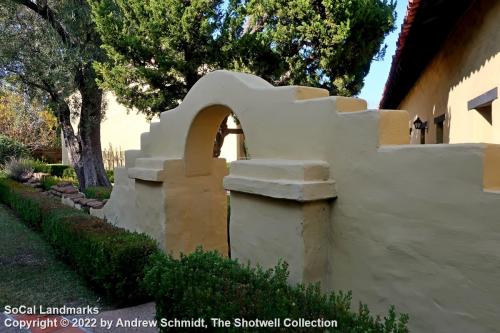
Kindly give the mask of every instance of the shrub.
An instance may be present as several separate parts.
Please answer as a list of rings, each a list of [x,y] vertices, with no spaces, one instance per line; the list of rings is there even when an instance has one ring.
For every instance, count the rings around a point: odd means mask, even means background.
[[[40,182],[41,183],[41,187],[46,191],[48,191],[50,190],[52,186],[56,185],[62,181],[62,179],[58,177],[52,176],[45,176],[47,177],[43,177]]]
[[[109,199],[111,194],[112,188],[112,187],[93,186],[95,187],[89,187],[83,190],[86,197],[87,198],[97,199],[100,200]]]
[[[323,295],[318,285],[302,286],[304,285],[290,286],[287,282],[288,273],[286,264],[281,263],[272,270],[264,270],[241,265],[236,261],[224,258],[215,252],[204,252],[199,249],[190,255],[182,255],[179,260],[158,253],[147,270],[144,282],[147,290],[154,296],[156,304],[156,318],[175,318],[180,319],[203,318],[209,326],[211,317],[230,321],[235,318],[256,319],[268,319],[281,318],[283,323],[284,318],[298,319],[302,318],[314,320],[318,318],[336,320],[339,328],[332,331],[349,332],[388,332],[400,333],[407,332],[407,315],[397,316],[393,306],[389,310],[388,315],[383,319],[372,316],[365,305],[360,305],[358,311],[351,311],[351,293],[334,293]],[[221,329],[212,328],[211,331],[229,332],[244,331],[283,331],[284,327],[273,329],[260,329],[252,328],[244,329],[233,327]],[[166,327],[159,330],[162,332],[183,330]],[[310,332],[311,328],[293,329],[297,332]]]
[[[29,157],[29,152],[27,148],[22,144],[16,141],[5,136],[0,134],[0,165],[2,165],[9,161],[9,159],[14,158],[16,159]]]
[[[42,161],[38,160],[29,160],[29,162],[31,165],[33,169],[33,173],[34,172],[40,173],[38,172],[45,173],[50,173],[50,165]]]
[[[63,170],[62,177],[65,179],[77,180],[77,177],[75,169],[73,167],[69,167]]]
[[[33,173],[33,168],[29,160],[24,159],[12,158],[11,156],[10,160],[5,163],[4,168],[5,172],[9,178],[16,180],[21,181],[28,179]]]
[[[148,261],[150,255],[157,251],[156,243],[145,235],[126,231],[89,215],[69,208],[56,210],[48,215],[42,225],[44,235],[62,257],[69,263],[94,286],[112,299],[118,300],[122,303],[133,303],[146,300],[146,294],[140,285],[144,275],[144,268]]]
[[[0,180],[0,201],[8,205],[15,210],[21,219],[30,226],[35,229],[41,229],[42,215],[43,209],[49,210],[54,207],[55,201],[51,200],[47,197],[43,197],[33,189],[11,180],[2,177]]]
[[[70,168],[70,166],[61,164],[49,164],[50,168],[50,174],[54,176],[61,177],[63,177],[64,171],[69,168]]]
[[[108,178],[111,183],[114,183],[114,170],[106,170],[106,174]]]
[[[72,179],[70,180],[78,181],[77,176],[74,168],[70,166],[63,170],[62,177],[67,180]],[[107,170],[105,171],[108,178],[112,184],[114,181],[114,171],[112,170]]]
[[[93,285],[97,289],[103,292],[112,300],[120,304],[133,304],[146,300],[147,296],[140,282],[144,275],[144,269],[151,255],[159,251],[155,241],[143,234],[128,231],[114,226],[80,211],[66,206],[30,188],[5,178],[0,178],[0,200],[12,207],[27,224],[42,231],[44,236],[60,256]]]

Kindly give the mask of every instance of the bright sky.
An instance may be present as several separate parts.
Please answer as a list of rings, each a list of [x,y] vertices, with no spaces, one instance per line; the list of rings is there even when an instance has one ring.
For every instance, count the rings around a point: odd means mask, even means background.
[[[364,87],[358,96],[359,97],[366,100],[368,104],[368,108],[378,108],[379,103],[383,92],[384,86],[388,76],[392,61],[392,57],[395,52],[396,47],[396,43],[406,11],[408,0],[397,0],[397,6],[396,10],[397,12],[396,29],[386,37],[384,43],[387,44],[387,48],[384,60],[380,61],[373,61],[371,65],[369,73],[365,78],[365,82]]]

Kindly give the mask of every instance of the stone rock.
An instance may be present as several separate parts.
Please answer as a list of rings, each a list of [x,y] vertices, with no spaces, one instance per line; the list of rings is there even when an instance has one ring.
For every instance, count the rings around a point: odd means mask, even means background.
[[[75,203],[76,199],[84,198],[86,196],[82,193],[76,192],[78,193],[72,193],[66,194],[68,193],[63,194],[63,197],[66,198],[73,200]]]
[[[39,172],[37,173],[33,173],[33,175],[32,179],[34,179],[38,181],[42,180],[45,176],[46,177],[51,175],[48,173]]]
[[[94,199],[81,198],[83,199],[79,199],[78,202],[78,203],[82,205],[87,205],[89,202],[98,201]]]
[[[56,185],[60,187],[72,186],[74,185],[70,182],[66,181],[61,181],[63,182],[60,182]]]
[[[87,203],[86,205],[91,208],[95,209],[99,209],[103,207],[104,205],[104,203],[100,201],[99,201],[95,200],[97,201],[92,201]]]
[[[64,195],[61,199],[61,203],[67,206],[74,207],[74,204],[72,200],[68,198],[65,198]]]
[[[102,209],[96,209],[90,208],[89,212],[90,214],[91,215],[99,218],[104,220],[105,219],[104,210]]]
[[[63,196],[62,195],[61,193],[55,190],[51,190],[48,192],[52,195],[59,197]]]
[[[23,183],[24,183],[30,180],[33,174],[32,172],[23,172],[19,177],[19,181]]]
[[[72,186],[68,186],[62,187],[61,192],[65,194],[75,194],[79,193],[77,189],[71,185]]]
[[[85,196],[81,196],[83,197],[76,197],[72,199],[74,203],[79,204],[83,201],[81,200],[86,200]]]

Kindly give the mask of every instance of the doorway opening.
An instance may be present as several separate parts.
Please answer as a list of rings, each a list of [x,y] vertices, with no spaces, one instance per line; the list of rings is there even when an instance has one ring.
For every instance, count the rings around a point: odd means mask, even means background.
[[[209,224],[212,228],[203,228],[204,232],[198,236],[197,242],[204,245],[207,250],[214,249],[230,257],[230,193],[223,188],[223,177],[229,174],[230,163],[235,160],[249,158],[245,143],[243,131],[238,118],[226,105],[214,105],[201,110],[191,124],[186,141],[184,157],[186,184],[195,190],[190,192],[193,196],[190,200],[192,204],[189,209],[190,222],[193,227]]]

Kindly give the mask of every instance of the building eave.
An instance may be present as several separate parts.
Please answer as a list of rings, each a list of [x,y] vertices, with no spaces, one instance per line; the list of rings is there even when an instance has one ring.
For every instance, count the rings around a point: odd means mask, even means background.
[[[396,109],[418,79],[429,63],[439,50],[452,30],[460,19],[475,0],[409,0],[406,15],[398,38],[396,51],[392,59],[392,64],[380,104],[380,108],[387,109]]]

